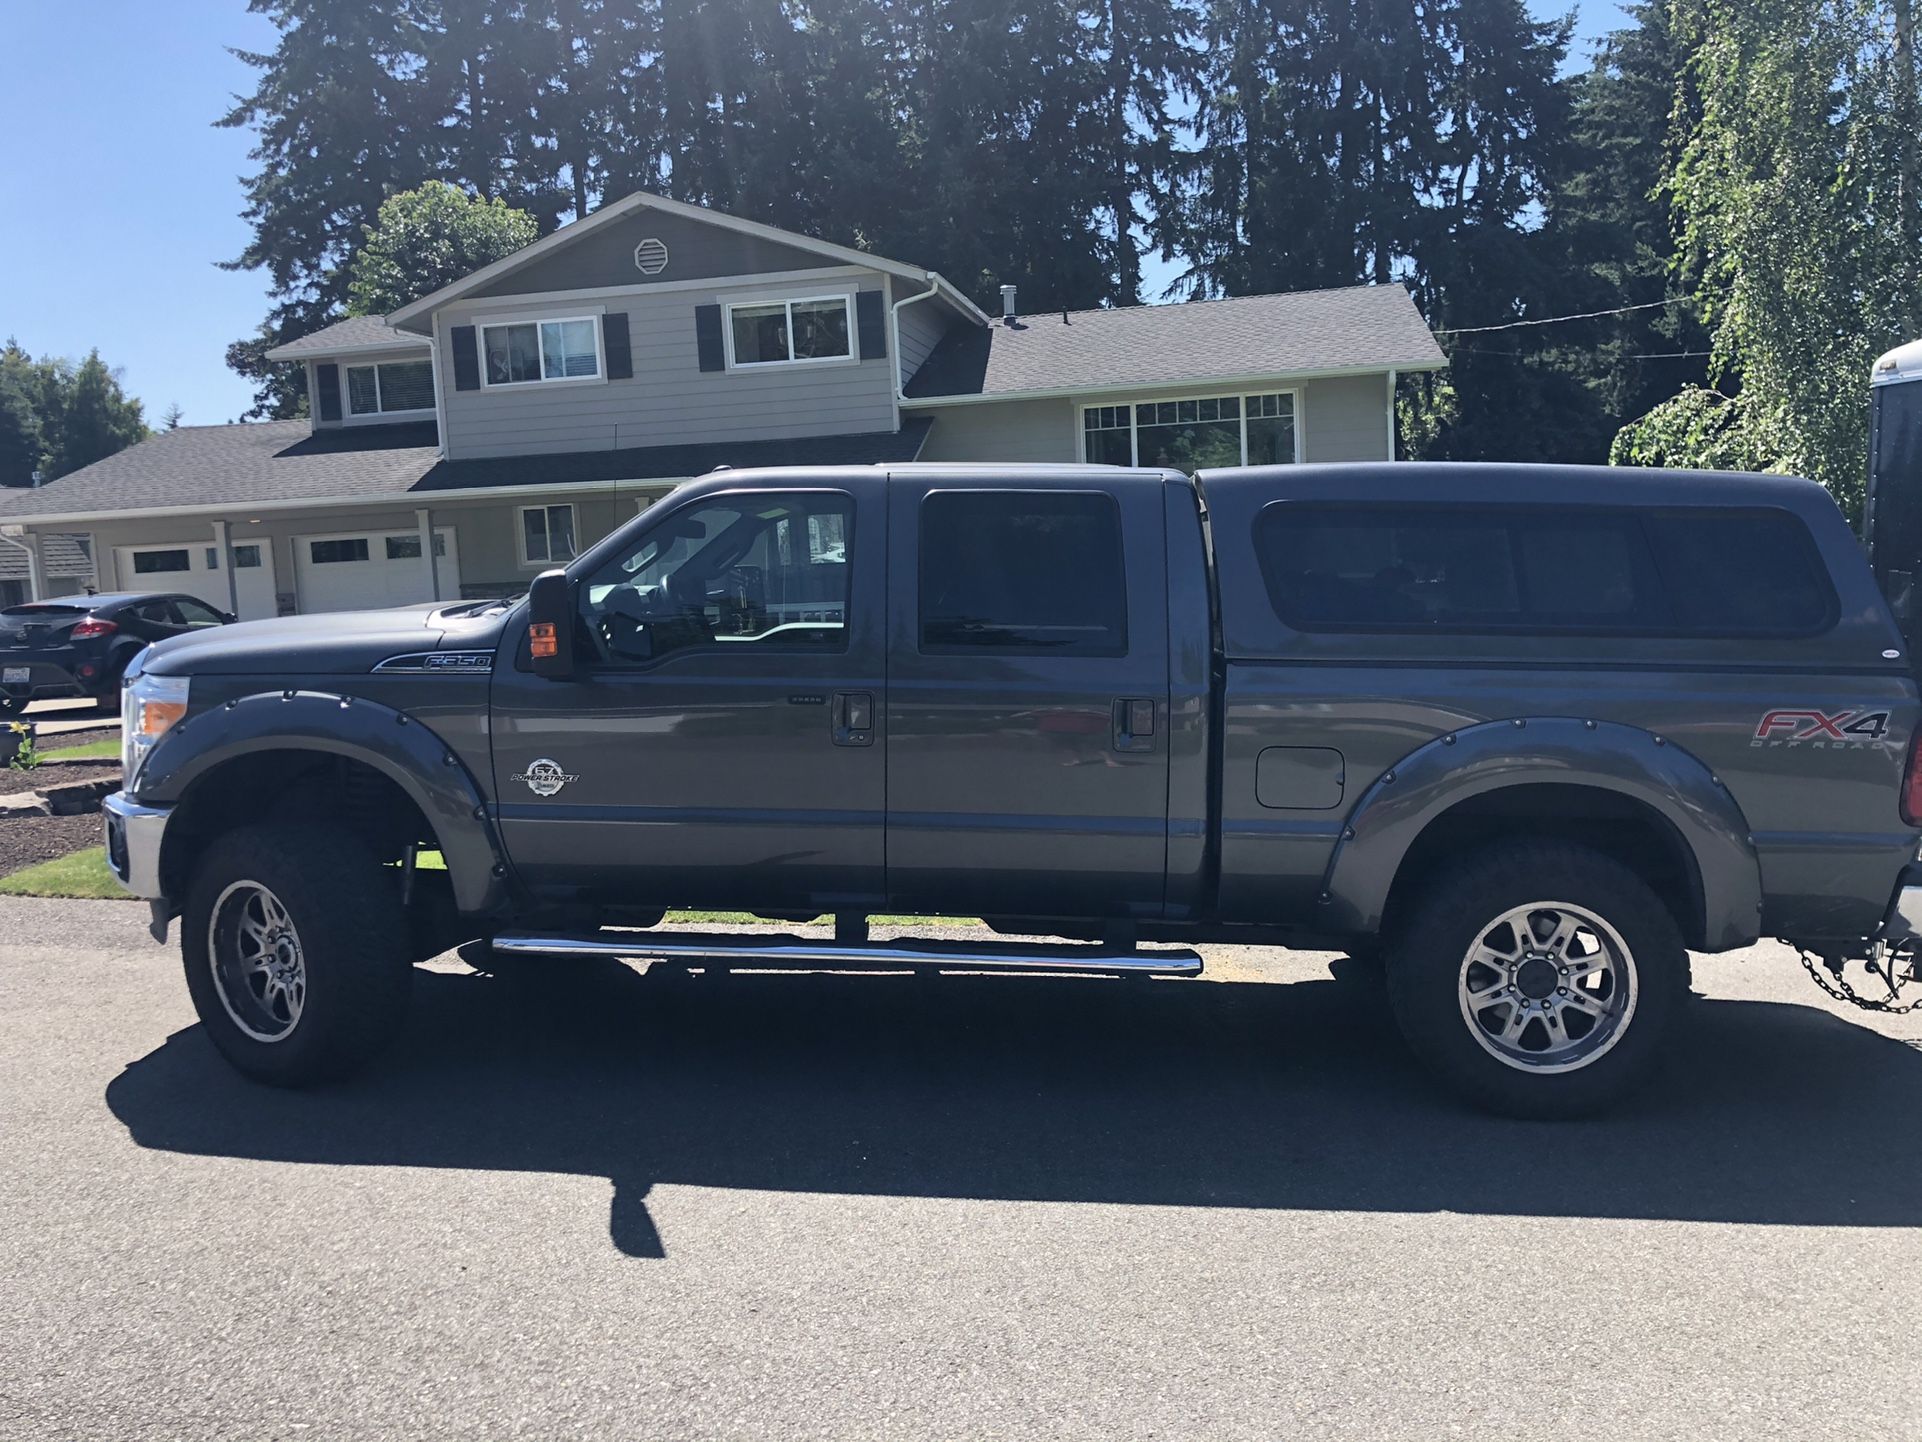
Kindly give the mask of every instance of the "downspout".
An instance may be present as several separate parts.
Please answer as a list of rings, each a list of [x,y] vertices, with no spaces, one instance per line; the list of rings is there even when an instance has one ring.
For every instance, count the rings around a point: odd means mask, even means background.
[[[28,563],[28,580],[29,600],[34,601],[44,599],[45,579],[41,558],[37,547],[19,538],[25,534],[25,527],[9,527],[15,534],[0,531],[0,540],[16,547],[26,554]]]
[[[942,282],[937,272],[927,271],[926,277],[930,283],[926,291],[906,297],[893,303],[890,309],[891,341],[895,363],[896,379],[894,399],[897,406],[905,400],[905,377],[903,373],[903,357],[901,347],[899,313],[907,306],[933,297],[939,292]]]

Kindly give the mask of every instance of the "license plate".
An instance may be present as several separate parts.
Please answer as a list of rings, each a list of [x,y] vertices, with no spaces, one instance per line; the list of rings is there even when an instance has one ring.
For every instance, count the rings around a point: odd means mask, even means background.
[[[0,684],[9,685],[24,685],[29,683],[31,675],[31,667],[7,667],[0,671]]]

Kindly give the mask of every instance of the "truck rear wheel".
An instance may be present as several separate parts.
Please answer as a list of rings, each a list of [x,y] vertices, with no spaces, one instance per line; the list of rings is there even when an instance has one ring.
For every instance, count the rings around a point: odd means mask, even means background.
[[[344,1076],[388,1040],[403,1015],[410,981],[410,933],[394,870],[381,866],[360,840],[326,825],[274,823],[240,828],[215,842],[196,871],[183,916],[182,948],[187,984],[199,1018],[216,1048],[235,1068],[253,1079],[280,1086],[303,1086]]]
[[[1466,1099],[1491,1111],[1525,1118],[1563,1118],[1592,1114],[1646,1082],[1659,1060],[1660,1045],[1688,989],[1688,958],[1675,921],[1647,884],[1611,858],[1575,844],[1530,841],[1493,847],[1466,858],[1429,883],[1397,919],[1387,956],[1390,1005],[1411,1048]]]

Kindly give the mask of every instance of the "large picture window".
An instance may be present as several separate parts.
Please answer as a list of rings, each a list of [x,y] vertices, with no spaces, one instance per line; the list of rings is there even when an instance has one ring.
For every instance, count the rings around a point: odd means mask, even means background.
[[[843,360],[852,359],[852,298],[844,295],[727,306],[730,366],[735,367]]]
[[[1297,459],[1295,396],[1288,391],[1084,407],[1083,412],[1084,456],[1091,463],[1170,468],[1187,472],[1206,467],[1294,463]]]
[[[595,317],[577,317],[560,319],[483,325],[482,334],[484,380],[490,386],[600,378],[602,371],[599,348],[599,324]]]
[[[431,411],[434,407],[432,362],[423,360],[346,366],[348,413],[358,416],[391,413],[413,413]]]

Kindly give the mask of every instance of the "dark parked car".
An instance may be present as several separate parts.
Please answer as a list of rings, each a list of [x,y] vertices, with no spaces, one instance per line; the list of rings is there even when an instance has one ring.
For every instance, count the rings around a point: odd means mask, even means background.
[[[131,657],[153,642],[233,622],[235,617],[191,596],[176,594],[126,593],[52,598],[0,609],[0,717],[18,714],[33,700],[84,695],[96,698],[104,710],[118,708],[120,679]]]

